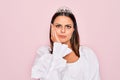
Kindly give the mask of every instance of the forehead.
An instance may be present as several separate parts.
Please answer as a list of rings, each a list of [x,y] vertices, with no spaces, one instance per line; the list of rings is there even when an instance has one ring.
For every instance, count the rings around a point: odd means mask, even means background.
[[[65,24],[69,24],[73,25],[73,21],[71,20],[72,19],[66,16],[58,16],[57,18],[56,16],[54,23]]]

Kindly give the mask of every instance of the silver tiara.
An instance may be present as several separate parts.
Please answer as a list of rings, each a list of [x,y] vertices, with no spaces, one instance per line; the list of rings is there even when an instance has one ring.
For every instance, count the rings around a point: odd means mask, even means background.
[[[71,12],[70,8],[63,6],[65,7],[61,7],[55,12],[58,13],[62,12],[65,13],[71,13],[72,15],[72,10]]]

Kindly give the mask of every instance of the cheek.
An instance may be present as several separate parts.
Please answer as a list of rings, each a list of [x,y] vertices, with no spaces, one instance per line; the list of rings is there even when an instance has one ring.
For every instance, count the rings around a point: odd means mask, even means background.
[[[59,34],[61,34],[61,30],[60,29],[56,29],[56,32]]]
[[[71,31],[67,33],[67,37],[70,39],[71,39],[73,32],[74,31]]]

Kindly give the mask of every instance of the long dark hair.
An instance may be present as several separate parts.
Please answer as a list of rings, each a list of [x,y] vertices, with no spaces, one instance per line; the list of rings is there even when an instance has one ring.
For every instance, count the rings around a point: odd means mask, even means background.
[[[72,49],[78,57],[80,57],[79,50],[80,44],[79,40],[79,36],[77,27],[77,23],[74,15],[69,9],[61,9],[57,11],[53,16],[51,20],[51,24],[53,24],[55,19],[56,19],[56,17],[60,16],[64,16],[68,17],[73,21],[74,31],[70,40],[70,43],[72,46],[71,45]],[[53,48],[53,41],[51,39],[51,25],[50,27],[50,31],[49,36],[51,47],[52,50]],[[51,52],[52,54],[52,51]]]

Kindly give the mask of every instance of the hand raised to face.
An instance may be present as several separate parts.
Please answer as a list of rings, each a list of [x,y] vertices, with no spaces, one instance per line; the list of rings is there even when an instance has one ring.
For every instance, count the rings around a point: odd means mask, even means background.
[[[57,35],[56,30],[56,29],[53,25],[52,23],[51,25],[51,40],[54,42],[60,42],[60,41]]]

